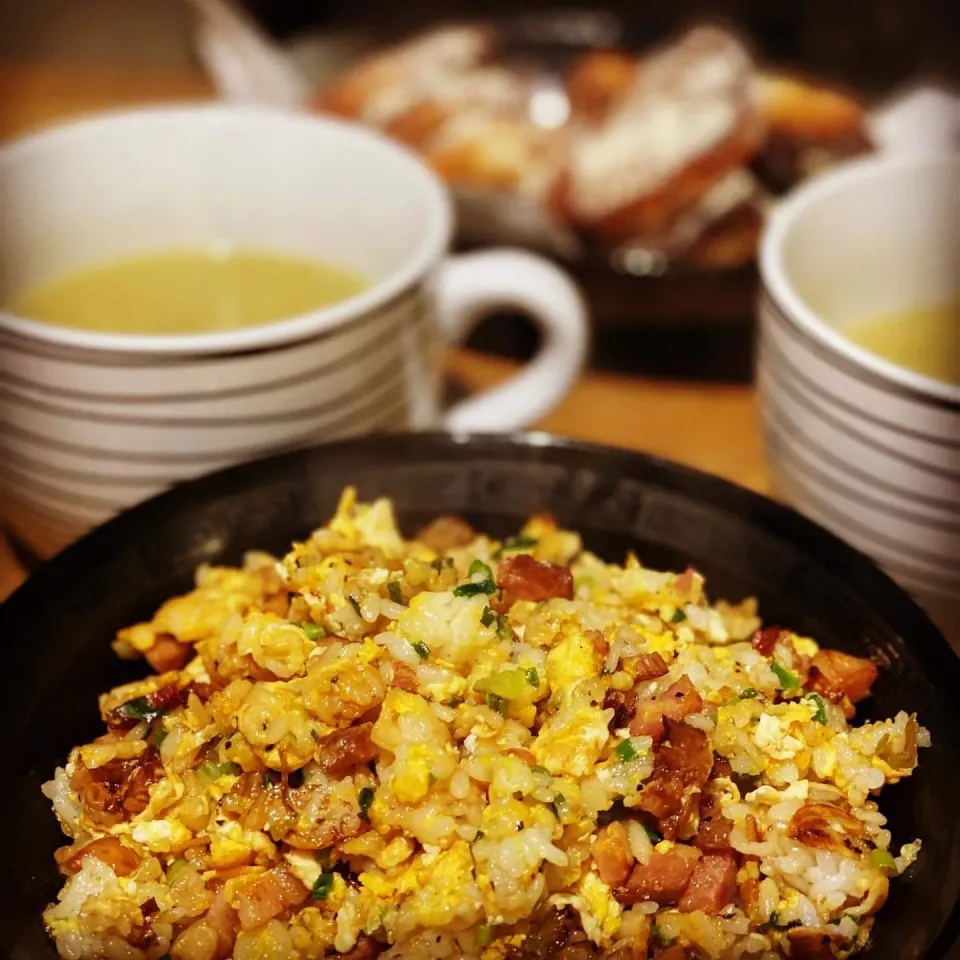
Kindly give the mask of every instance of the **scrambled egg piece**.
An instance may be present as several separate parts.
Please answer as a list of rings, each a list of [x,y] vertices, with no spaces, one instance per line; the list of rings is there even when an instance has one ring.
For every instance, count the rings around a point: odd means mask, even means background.
[[[572,711],[562,720],[553,716],[543,724],[531,747],[539,765],[546,767],[553,774],[565,773],[574,776],[585,776],[590,772],[601,754],[609,738],[608,724],[610,712],[587,706]]]
[[[456,920],[469,923],[478,922],[482,916],[482,908],[479,902],[465,902],[464,892],[473,886],[473,860],[468,842],[458,841],[449,849],[438,854],[428,867],[419,869],[419,884],[407,908],[418,924],[427,929],[442,929],[451,925]]]
[[[546,674],[551,688],[556,691],[570,687],[580,680],[596,676],[600,671],[602,664],[593,643],[571,624],[565,626],[563,639],[546,655]]]
[[[356,543],[364,543],[380,548],[387,557],[397,557],[402,555],[404,548],[403,541],[398,532],[391,501],[383,497],[370,504],[361,504],[357,502],[357,493],[355,488],[347,486],[342,495],[335,514],[328,526],[331,531],[341,534],[349,541]]]
[[[789,733],[789,723],[785,723],[778,717],[768,713],[763,713],[759,719],[753,734],[753,739],[757,746],[771,757],[780,760],[792,759],[805,747],[802,739]]]
[[[164,818],[147,822],[135,823],[130,830],[131,838],[154,853],[173,853],[183,851],[193,838],[192,833],[181,823],[177,820],[172,818]]]
[[[595,872],[586,871],[576,888],[576,893],[555,895],[549,901],[556,906],[572,905],[580,916],[584,931],[595,944],[606,944],[620,929],[623,908],[613,896],[611,889]]]

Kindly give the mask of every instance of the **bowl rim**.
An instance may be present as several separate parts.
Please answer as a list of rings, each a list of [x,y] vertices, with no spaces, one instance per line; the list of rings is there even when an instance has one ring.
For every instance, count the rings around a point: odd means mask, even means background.
[[[960,387],[913,371],[884,359],[855,344],[824,322],[799,294],[789,279],[783,256],[785,241],[799,219],[812,205],[842,193],[852,185],[897,174],[903,171],[930,168],[952,168],[960,177],[960,154],[937,151],[931,153],[899,155],[879,154],[845,162],[802,183],[777,205],[769,217],[761,239],[758,259],[762,283],[775,308],[793,325],[822,348],[834,365],[887,389],[893,388],[917,400],[960,408]]]
[[[49,605],[50,592],[69,579],[74,568],[92,563],[135,533],[142,536],[145,527],[156,528],[185,501],[215,497],[219,488],[253,485],[259,472],[322,454],[337,459],[356,455],[359,461],[383,453],[399,461],[467,452],[472,446],[485,455],[508,459],[519,451],[554,452],[581,456],[587,460],[606,459],[628,476],[632,465],[653,481],[668,481],[672,492],[696,498],[765,531],[770,536],[790,543],[842,583],[861,581],[859,593],[904,644],[911,637],[909,649],[924,677],[936,677],[938,690],[960,689],[960,661],[940,631],[912,598],[864,554],[792,508],[718,476],[655,455],[538,432],[499,434],[433,431],[352,438],[275,454],[208,474],[168,490],[118,515],[45,563],[0,606],[0,634],[11,635],[17,623],[28,623],[37,603]],[[960,899],[955,901],[942,927],[924,955],[924,960],[945,960],[960,937]],[[960,714],[943,708],[940,712],[953,743],[960,746]],[[16,711],[30,684],[20,684],[4,704],[3,711]],[[17,670],[19,659],[28,656],[26,645],[13,645],[12,675],[24,675]]]
[[[362,146],[402,170],[411,184],[418,183],[424,199],[422,221],[426,226],[422,241],[407,254],[401,266],[352,296],[329,306],[270,323],[240,329],[196,334],[148,335],[97,332],[58,326],[19,316],[0,306],[0,332],[31,341],[73,350],[153,356],[189,356],[218,357],[272,349],[318,337],[381,308],[420,282],[443,258],[450,246],[454,225],[453,201],[434,173],[413,152],[371,129],[333,117],[260,106],[215,103],[175,104],[113,109],[49,126],[0,146],[0,172],[9,165],[28,163],[35,152],[67,148],[75,140],[97,139],[104,130],[186,123],[211,129],[237,125],[266,136],[277,126],[298,127]]]

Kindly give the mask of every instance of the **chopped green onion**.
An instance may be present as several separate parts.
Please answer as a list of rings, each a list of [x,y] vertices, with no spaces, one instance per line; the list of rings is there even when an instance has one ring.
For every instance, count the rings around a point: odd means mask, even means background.
[[[739,694],[731,697],[724,703],[724,706],[731,706],[743,700],[747,700],[756,699],[759,695],[758,691],[755,688],[749,687]]]
[[[502,716],[506,716],[507,708],[506,700],[502,697],[492,693],[485,693],[485,701],[486,705]]]
[[[521,534],[514,536],[506,537],[501,546],[494,554],[494,559],[499,560],[507,550],[523,550],[531,548],[537,545],[540,540],[526,535]]]
[[[827,724],[827,719],[826,704],[824,700],[818,693],[813,692],[807,694],[803,699],[812,700],[816,706],[816,710],[813,717],[815,721],[823,724]]]
[[[657,844],[663,839],[661,834],[657,830],[645,824],[644,823],[643,827],[648,836],[652,844]]]
[[[504,614],[497,617],[497,634],[501,640],[512,641],[514,636],[513,630],[509,623],[508,619]]]
[[[871,851],[871,859],[874,865],[884,873],[891,872],[896,873],[896,864],[894,858],[889,851],[877,848]]]
[[[615,748],[615,752],[622,762],[629,762],[637,759],[640,755],[633,743],[629,738],[620,742]]]
[[[542,774],[551,775],[549,769],[544,766],[540,765],[536,765],[530,768],[532,773],[538,774]]]
[[[663,947],[668,948],[676,943],[676,938],[668,937],[658,926],[654,926],[652,932],[653,938]]]
[[[488,627],[492,625],[498,617],[490,607],[485,607],[481,615],[480,621],[483,626]]]
[[[536,546],[539,542],[538,538],[535,538],[528,535],[521,534],[514,537],[508,537],[505,542],[505,545],[514,549],[527,549]]]
[[[402,586],[398,580],[391,580],[387,582],[387,588],[390,599],[395,603],[399,604],[403,604],[403,597]]]
[[[496,590],[493,574],[490,567],[477,558],[471,564],[467,571],[468,582],[459,585],[452,590],[455,597],[471,597],[481,595],[492,595]],[[479,574],[483,576],[478,580],[471,579]]]
[[[510,670],[505,670],[477,681],[474,685],[474,689],[483,693],[492,694],[504,699],[515,699],[521,697],[529,680],[529,676],[525,670],[521,668]]]
[[[778,678],[784,690],[789,692],[798,688],[800,683],[799,677],[795,674],[785,669],[775,661],[771,663],[771,668]]]
[[[539,687],[540,680],[539,679],[538,669],[530,667],[525,669],[525,674],[527,683],[534,687]]]
[[[453,595],[457,597],[472,597],[480,595],[492,595],[496,590],[496,586],[492,578],[487,578],[477,582],[469,582],[456,586],[453,590]]]
[[[227,775],[236,775],[242,772],[242,768],[237,764],[228,760],[221,761],[212,759],[209,759],[202,762],[197,768],[197,774],[200,779],[210,783],[214,782],[222,776]]]
[[[430,648],[421,640],[411,642],[411,645],[420,658],[426,660],[430,655]]]
[[[166,879],[169,884],[174,884],[180,876],[182,876],[185,870],[191,866],[187,859],[179,858],[172,861],[168,867],[166,873]]]
[[[155,747],[159,749],[168,734],[166,730],[163,728],[162,723],[156,723],[151,730],[149,737],[149,742]]]
[[[334,873],[320,873],[311,890],[311,899],[316,900],[326,900],[333,886],[334,880]]]
[[[122,703],[115,709],[124,719],[151,722],[165,712],[167,708],[152,706],[147,696],[141,696]]]
[[[481,560],[475,558],[470,565],[467,572],[468,579],[478,574],[483,574],[483,579],[493,579],[493,574],[491,568]]]
[[[559,809],[561,804],[565,803],[565,796],[559,793],[555,795],[554,799],[546,804],[548,808],[552,811],[555,817],[559,820],[561,819]]]
[[[482,947],[486,947],[490,945],[495,938],[495,931],[493,927],[488,925],[480,925],[476,931],[476,937],[478,945]]]
[[[768,920],[759,925],[758,929],[762,931],[779,926],[779,915],[776,911],[772,911],[769,916]]]
[[[370,787],[364,787],[359,791],[358,798],[358,803],[360,811],[359,815],[364,821],[369,822],[369,811],[374,799],[375,790]]]
[[[301,621],[297,624],[310,641],[315,641],[325,636],[326,632],[323,626],[312,621]]]
[[[683,610],[679,608],[677,608],[671,617],[669,622],[676,624],[680,623],[686,620],[687,616]]]

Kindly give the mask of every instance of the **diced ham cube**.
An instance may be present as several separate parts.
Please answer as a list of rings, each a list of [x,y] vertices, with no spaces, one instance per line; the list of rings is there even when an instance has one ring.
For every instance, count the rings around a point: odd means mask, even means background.
[[[706,734],[701,730],[685,723],[668,718],[665,722],[667,739],[656,751],[653,777],[657,778],[667,774],[675,776],[686,786],[703,786],[709,778],[713,767],[714,759]]]
[[[638,806],[661,821],[661,828],[665,836],[676,836],[679,819],[668,823],[669,819],[683,813],[690,788],[702,787],[707,781],[713,766],[713,756],[706,733],[684,723],[667,719],[665,723],[668,740],[657,748],[652,776],[642,789]]]
[[[368,935],[361,933],[357,940],[356,944],[347,953],[340,955],[339,960],[375,960],[386,948]]]
[[[700,800],[699,823],[698,831],[694,841],[695,845],[704,852],[710,853],[723,852],[731,849],[730,836],[733,824],[723,816],[719,799],[713,793],[707,792],[702,795]]]
[[[392,685],[411,693],[418,693],[418,684],[416,672],[412,667],[402,662],[398,662],[394,664]]]
[[[123,845],[117,837],[107,836],[89,842],[61,863],[63,871],[69,874],[79,872],[86,857],[93,857],[110,867],[118,877],[128,876],[136,871],[141,863],[141,857],[132,849]]]
[[[654,700],[638,702],[636,713],[630,727],[631,734],[635,736],[645,735],[650,736],[656,741],[662,739],[664,732],[664,718],[678,721],[703,709],[703,701],[695,687],[687,675],[683,675]]]
[[[787,935],[790,945],[790,954],[791,960],[836,960],[843,945],[842,939],[838,936],[825,934],[818,930],[800,927],[789,931]]]
[[[680,944],[672,944],[662,951],[656,954],[655,960],[687,960],[687,955],[685,950]]]
[[[679,901],[678,906],[681,912],[702,911],[707,914],[716,915],[725,907],[734,901],[737,892],[736,879],[737,870],[735,857],[732,852],[721,854],[706,854],[698,861],[685,891]]]
[[[237,898],[236,905],[241,927],[246,930],[262,925],[288,908],[303,903],[309,895],[307,888],[283,865],[258,875],[251,883],[244,885],[241,895]]]
[[[591,853],[600,878],[609,886],[618,886],[627,880],[634,862],[634,858],[630,850],[627,832],[622,823],[614,821],[600,831],[592,846]]]
[[[440,516],[425,527],[414,538],[439,554],[443,554],[452,549],[469,545],[476,537],[475,531],[466,521],[456,516]]]
[[[653,901],[661,905],[673,903],[682,897],[693,875],[696,859],[681,852],[678,847],[666,853],[653,852],[647,864],[636,864],[625,884],[615,890],[616,899],[621,903],[630,904]]]
[[[642,682],[658,678],[666,675],[668,671],[667,665],[659,653],[646,653],[638,655],[632,673],[636,682]]]
[[[614,713],[609,725],[611,731],[627,727],[632,721],[636,707],[637,698],[633,690],[619,691],[612,688],[606,692],[603,702],[603,709],[613,709]]]
[[[757,630],[752,637],[752,648],[765,657],[769,657],[773,654],[775,646],[788,632],[778,627],[771,627]]]
[[[540,602],[553,598],[573,599],[573,575],[568,567],[535,560],[530,554],[518,554],[507,558],[500,563],[497,573],[497,585],[503,590],[506,599]]]
[[[878,675],[878,667],[868,659],[855,657],[836,650],[820,650],[812,660],[806,687],[834,702],[839,702],[845,696],[854,704],[869,696],[871,687]]]
[[[685,789],[683,784],[677,777],[666,777],[661,779],[652,778],[644,785],[637,803],[638,808],[650,814],[660,822],[682,811]]]
[[[195,653],[192,644],[182,643],[170,636],[161,635],[156,638],[155,644],[145,653],[145,658],[153,670],[159,674],[182,669]]]
[[[326,774],[332,776],[340,776],[357,766],[367,763],[377,757],[378,751],[371,738],[372,721],[355,725],[331,735],[320,742],[315,756],[319,767]]]

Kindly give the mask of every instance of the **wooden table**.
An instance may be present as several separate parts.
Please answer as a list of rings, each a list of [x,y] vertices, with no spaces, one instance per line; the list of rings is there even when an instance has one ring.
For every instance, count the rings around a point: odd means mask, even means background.
[[[541,429],[576,438],[622,446],[671,458],[721,476],[761,492],[768,490],[768,478],[763,459],[753,388],[741,386],[693,385],[588,371],[565,402],[538,425]],[[0,65],[0,139],[7,140],[56,121],[100,110],[143,103],[211,98],[212,91],[201,73],[78,67],[58,64]],[[496,383],[516,369],[513,362],[455,349],[448,360],[451,374],[468,389],[479,390]],[[23,573],[5,544],[0,541],[0,597],[7,595],[21,580]]]

